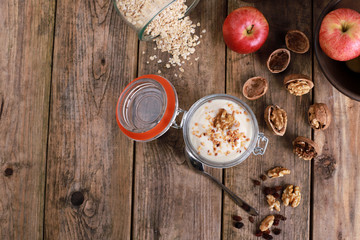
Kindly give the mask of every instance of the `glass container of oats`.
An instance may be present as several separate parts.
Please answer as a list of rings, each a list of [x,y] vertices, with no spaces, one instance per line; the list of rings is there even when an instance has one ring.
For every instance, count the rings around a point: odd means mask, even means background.
[[[159,36],[159,28],[160,28],[178,21],[187,21],[186,17],[189,12],[197,5],[200,0],[113,0],[116,10],[129,25],[137,31],[139,39],[142,40],[147,41]]]
[[[185,150],[188,155],[208,166],[218,168],[226,168],[234,166],[248,158],[251,154],[256,155],[263,155],[267,149],[268,139],[259,130],[256,118],[249,106],[239,99],[233,96],[225,94],[215,94],[204,97],[194,103],[188,111],[184,111],[178,107],[178,100],[175,88],[169,81],[162,77],[157,75],[145,75],[134,80],[124,89],[119,98],[116,111],[116,117],[118,125],[124,134],[135,141],[149,142],[158,138],[162,135],[171,127],[182,129],[185,143]],[[177,116],[183,112],[180,123],[176,122]]]

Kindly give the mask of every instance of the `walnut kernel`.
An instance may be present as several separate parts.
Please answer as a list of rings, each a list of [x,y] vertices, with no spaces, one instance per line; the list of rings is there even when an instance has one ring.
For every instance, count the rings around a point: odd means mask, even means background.
[[[288,175],[292,172],[290,170],[282,167],[276,167],[272,169],[270,169],[267,173],[267,175],[272,178],[284,177],[282,176],[287,175]]]
[[[292,74],[287,76],[286,76],[284,80],[284,84],[287,90],[292,94],[296,96],[301,96],[310,92],[310,91],[314,86],[313,82],[311,80],[308,76],[300,74]]]
[[[273,211],[274,207],[276,209],[274,210],[280,211],[280,202],[277,200],[276,199],[273,195],[270,194],[266,196],[267,198],[267,203],[268,201],[270,211]]]
[[[263,232],[265,232],[267,230],[273,225],[275,218],[273,215],[270,215],[266,217],[261,223],[259,229]]]
[[[226,110],[224,109],[220,109],[218,113],[214,119],[213,126],[220,129],[225,130],[230,128],[234,125],[236,121],[234,115],[234,111],[232,114],[228,114]]]
[[[305,160],[310,160],[314,158],[320,154],[320,149],[318,145],[313,141],[312,140],[305,137],[300,137],[302,136],[298,137],[293,141],[293,150],[295,154],[296,154],[301,158]]]
[[[308,111],[308,120],[311,127],[316,130],[322,130],[326,129],[330,125],[332,117],[332,115],[329,109],[326,104],[322,103],[316,103],[312,105],[311,105]]]
[[[265,122],[266,122],[268,127],[275,135],[282,136],[284,135],[286,130],[287,124],[287,115],[284,109],[281,109],[279,106],[275,105],[269,105],[265,110],[264,114]]]
[[[300,204],[301,198],[300,188],[297,186],[293,187],[293,185],[288,185],[290,186],[287,186],[282,195],[282,200],[285,206],[292,205],[290,206],[294,208],[296,207]]]

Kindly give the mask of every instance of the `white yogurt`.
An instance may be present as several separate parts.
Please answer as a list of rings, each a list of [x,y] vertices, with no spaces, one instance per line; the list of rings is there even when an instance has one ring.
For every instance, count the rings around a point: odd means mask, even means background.
[[[246,112],[244,108],[232,101],[221,99],[206,102],[195,111],[190,120],[189,129],[190,142],[199,155],[211,161],[226,162],[234,160],[243,154],[248,147],[252,139],[254,130],[253,127],[253,123],[250,114]],[[231,128],[223,130],[219,128],[214,127],[214,119],[221,109],[225,109],[228,114],[234,114],[235,122]]]

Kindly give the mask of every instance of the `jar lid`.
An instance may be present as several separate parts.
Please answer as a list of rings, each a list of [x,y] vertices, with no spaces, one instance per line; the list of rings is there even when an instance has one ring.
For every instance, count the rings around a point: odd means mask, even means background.
[[[150,141],[159,137],[168,130],[175,119],[178,106],[178,99],[174,86],[166,79],[157,75],[143,75],[128,84],[120,95],[117,105],[116,116],[117,122],[122,132],[130,138],[137,141]]]

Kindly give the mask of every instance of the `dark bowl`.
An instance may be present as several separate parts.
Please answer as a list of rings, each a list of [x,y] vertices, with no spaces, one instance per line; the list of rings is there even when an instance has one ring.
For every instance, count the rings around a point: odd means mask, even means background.
[[[331,11],[340,8],[349,8],[360,12],[360,5],[359,0],[333,0],[327,5],[320,15],[316,25],[314,36],[315,42],[314,40],[315,46],[314,47],[316,56],[319,63],[321,69],[324,74],[329,81],[334,87],[347,96],[355,100],[360,101],[360,73],[356,73],[352,71],[346,66],[345,62],[336,61],[328,57],[322,50],[319,44],[319,32],[322,21],[325,16]]]

